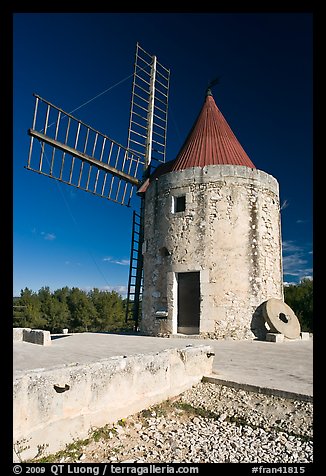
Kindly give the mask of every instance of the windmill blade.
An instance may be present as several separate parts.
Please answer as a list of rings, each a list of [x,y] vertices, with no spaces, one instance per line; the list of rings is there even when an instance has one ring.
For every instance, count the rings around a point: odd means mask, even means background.
[[[167,128],[170,70],[165,67],[158,62],[156,57],[149,54],[137,43],[136,50],[133,80],[130,114],[128,141],[127,147],[133,152],[143,158],[145,165],[145,172],[150,166],[152,171],[161,163],[165,163],[166,153],[166,142]]]
[[[31,138],[27,169],[49,177],[118,203],[129,206],[134,189],[140,184],[144,169],[144,159],[128,149],[54,105],[37,95],[33,95],[36,97],[33,122],[32,128],[27,131]]]

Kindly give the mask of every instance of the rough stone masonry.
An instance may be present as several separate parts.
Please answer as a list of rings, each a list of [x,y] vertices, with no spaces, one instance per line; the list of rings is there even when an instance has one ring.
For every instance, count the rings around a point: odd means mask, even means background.
[[[255,337],[264,338],[266,331],[265,324],[260,311],[261,304],[271,298],[283,299],[279,189],[277,180],[265,172],[244,166],[220,165],[211,165],[203,167],[194,167],[165,174],[152,181],[145,195],[144,252],[144,281],[142,331],[152,335],[177,334],[178,304],[177,294],[179,273],[198,271],[200,278],[200,321],[198,334],[204,337],[245,339]],[[176,211],[174,204],[178,197],[184,197],[184,210]]]

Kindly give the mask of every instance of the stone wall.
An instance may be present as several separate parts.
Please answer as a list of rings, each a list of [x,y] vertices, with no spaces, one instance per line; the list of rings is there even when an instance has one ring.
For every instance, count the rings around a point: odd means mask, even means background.
[[[262,337],[266,330],[258,307],[270,297],[283,298],[279,193],[277,179],[262,171],[241,166],[214,166],[200,167],[165,174],[151,184],[146,193],[145,202],[144,269],[143,315],[140,328],[145,332],[154,335],[177,333],[177,274],[183,272],[200,271],[200,335],[218,338],[243,338]],[[187,198],[185,211],[173,212],[174,198],[183,195]],[[166,310],[167,319],[158,319],[154,313]]]
[[[212,374],[213,354],[211,346],[200,345],[177,349],[170,349],[156,353],[114,357],[89,364],[74,364],[46,370],[42,369],[26,372],[16,372],[13,384],[13,424],[14,462],[35,457],[39,449],[43,449],[45,454],[50,454],[62,449],[74,440],[86,438],[91,430],[119,420],[179,394],[193,385],[201,381],[202,377]]]

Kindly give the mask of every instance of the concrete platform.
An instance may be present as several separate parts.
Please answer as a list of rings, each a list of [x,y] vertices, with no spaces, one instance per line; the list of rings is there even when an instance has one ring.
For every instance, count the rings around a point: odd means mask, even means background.
[[[311,336],[309,340],[285,340],[281,342],[272,342],[252,340],[237,341],[229,340],[213,340],[187,337],[182,339],[178,337],[163,338],[134,335],[95,333],[83,333],[59,336],[53,336],[51,346],[44,347],[25,342],[13,342],[13,359],[14,375],[18,376],[29,370],[55,368],[76,363],[88,363],[95,362],[115,356],[127,356],[157,352],[167,349],[203,344],[212,346],[215,353],[213,364],[213,376],[216,382],[239,387],[260,392],[311,401],[313,396],[313,341]]]

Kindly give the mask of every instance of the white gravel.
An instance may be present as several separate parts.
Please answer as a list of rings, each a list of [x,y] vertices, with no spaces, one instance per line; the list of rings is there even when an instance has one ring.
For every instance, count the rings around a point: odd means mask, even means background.
[[[308,463],[313,461],[313,431],[312,427],[313,407],[312,403],[298,401],[248,392],[210,383],[201,383],[180,395],[177,400],[153,407],[128,418],[115,425],[102,430],[103,437],[84,446],[81,453],[74,457],[65,457],[59,462],[78,461],[88,462],[163,463],[213,463],[226,462],[271,463]]]

